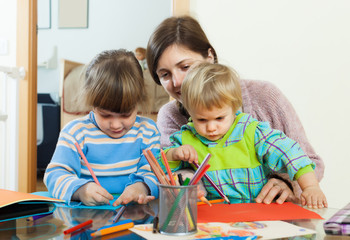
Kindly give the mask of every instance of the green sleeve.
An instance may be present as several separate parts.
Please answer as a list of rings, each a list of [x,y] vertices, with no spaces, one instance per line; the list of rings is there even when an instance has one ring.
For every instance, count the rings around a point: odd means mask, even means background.
[[[314,171],[311,164],[309,165],[308,165],[298,170],[294,177],[295,180],[298,180],[300,176],[301,176],[307,173],[312,172]]]

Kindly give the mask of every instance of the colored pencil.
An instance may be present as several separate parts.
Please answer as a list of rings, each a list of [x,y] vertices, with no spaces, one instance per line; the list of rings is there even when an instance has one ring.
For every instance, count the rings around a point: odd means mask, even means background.
[[[125,210],[126,206],[127,205],[123,205],[119,210],[113,220],[113,224],[114,223],[118,222]]]
[[[149,154],[148,155],[152,161],[153,161],[155,166],[158,168],[160,173],[164,179],[167,184],[167,185],[171,185],[167,177],[166,178],[166,174],[164,173],[157,160],[154,156],[151,150],[149,149],[145,151]]]
[[[196,185],[201,179],[204,175],[206,171],[210,168],[210,165],[209,164],[205,165],[203,168],[199,169],[201,170],[196,176],[192,178],[189,184],[190,185]]]
[[[27,218],[26,220],[29,221],[34,221],[50,215],[52,215],[52,213],[47,213],[49,214],[44,214],[32,216]]]
[[[194,176],[190,182],[188,181],[189,179],[187,178],[184,183],[184,185],[196,185],[201,178],[202,178],[205,173],[210,167],[210,166],[208,163],[208,161],[210,157],[210,155],[208,159],[208,154],[206,158],[207,160],[204,162],[203,160],[202,165],[204,165],[197,169],[197,171],[194,175]],[[182,211],[179,215],[178,221],[175,224],[174,229],[177,230],[180,223],[180,221],[182,218],[183,213]],[[169,212],[169,215],[173,215],[174,213]],[[207,201],[208,201],[205,197],[203,198]],[[180,203],[177,203],[177,207],[178,205]],[[174,203],[173,208],[175,204],[176,203]],[[210,203],[209,206],[211,206]],[[169,224],[168,222],[167,224]]]
[[[143,150],[143,153],[151,168],[153,172],[157,178],[160,183],[164,185],[170,185],[170,183],[167,178],[166,178],[164,173],[160,167],[157,166],[153,160],[149,155],[147,151]],[[163,172],[163,174],[161,173]]]
[[[133,227],[134,225],[135,224],[131,221],[133,220],[126,220],[122,221],[117,223],[119,224],[114,224],[110,226],[103,227],[99,229],[95,232],[90,235],[93,237],[98,237],[113,233],[125,230]]]
[[[78,143],[76,142],[75,141],[75,145],[79,153],[86,165],[96,184],[98,184],[100,187],[101,185],[98,180],[91,167],[87,160]]]
[[[64,234],[68,234],[78,230],[88,225],[93,223],[93,221],[91,220],[87,220],[89,221],[84,222],[73,227],[68,229],[63,232]]]
[[[193,177],[190,183],[191,185],[192,183],[195,179],[196,179],[198,174],[200,174],[202,172],[202,168],[203,168],[207,165],[210,158],[211,158],[211,155],[212,154],[208,153],[201,164],[197,169],[195,172]],[[194,161],[193,163],[195,164]]]
[[[174,180],[172,174],[168,161],[165,154],[163,150],[161,148],[161,155],[163,159],[165,167],[166,167],[167,173],[169,177],[171,183],[174,187],[176,185]]]
[[[203,204],[208,204],[206,205],[212,206],[212,205],[208,199],[203,196],[199,198],[201,199],[199,200],[201,200]]]
[[[209,174],[205,173],[204,176],[207,180],[219,194],[226,202],[230,204],[230,202],[226,195],[221,191],[218,187],[208,175]],[[199,167],[199,165],[195,163],[193,163],[198,169]]]

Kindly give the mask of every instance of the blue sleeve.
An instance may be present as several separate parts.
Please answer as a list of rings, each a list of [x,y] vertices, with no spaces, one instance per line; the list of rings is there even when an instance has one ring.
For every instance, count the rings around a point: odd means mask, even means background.
[[[44,178],[44,182],[47,187],[49,192],[53,197],[64,200],[68,202],[71,200],[72,196],[76,190],[85,184],[94,180],[90,179],[84,179],[80,178],[81,172],[81,163],[80,156],[76,149],[75,145],[74,145],[76,141],[74,137],[65,132],[61,131],[55,151],[51,160],[45,172]]]

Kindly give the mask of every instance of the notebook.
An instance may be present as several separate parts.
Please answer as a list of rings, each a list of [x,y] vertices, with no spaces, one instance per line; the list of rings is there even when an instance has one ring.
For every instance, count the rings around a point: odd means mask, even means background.
[[[51,213],[55,210],[56,207],[54,203],[57,202],[64,202],[58,199],[40,196],[35,195],[28,193],[24,193],[10,190],[0,189],[0,222],[12,220],[17,218],[21,218],[26,217]]]

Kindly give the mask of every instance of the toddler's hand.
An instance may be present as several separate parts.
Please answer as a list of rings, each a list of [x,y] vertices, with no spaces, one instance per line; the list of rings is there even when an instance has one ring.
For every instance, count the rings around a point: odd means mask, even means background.
[[[301,199],[301,203],[304,207],[306,204],[308,208],[315,208],[313,209],[328,207],[328,204],[325,196],[319,186],[311,186],[304,189],[300,197]]]
[[[109,204],[109,200],[113,200],[113,196],[106,190],[105,189],[94,182],[88,182],[75,191],[72,197],[72,200],[79,200],[83,203],[88,206],[92,206],[99,205]]]
[[[149,192],[148,188],[146,184],[142,182],[137,182],[125,188],[125,189],[118,199],[113,203],[113,207],[122,204],[126,204],[132,201],[136,202],[139,204],[145,204],[156,198],[153,196],[148,196],[148,192]]]
[[[196,151],[193,146],[189,145],[183,145],[177,148],[174,148],[174,150],[172,153],[172,158],[178,160],[186,161],[190,163],[192,163],[194,162],[198,164],[198,156]]]

